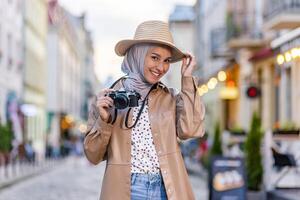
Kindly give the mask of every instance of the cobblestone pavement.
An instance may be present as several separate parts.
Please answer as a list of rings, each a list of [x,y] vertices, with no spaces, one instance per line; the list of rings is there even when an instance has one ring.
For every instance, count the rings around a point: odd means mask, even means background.
[[[0,190],[0,200],[71,200],[98,200],[99,198],[102,178],[104,171],[104,163],[97,166],[90,165],[84,158],[73,158],[66,161],[66,163],[44,174],[36,176],[15,184],[13,186]],[[197,194],[197,200],[207,200],[207,194],[205,182],[198,176],[192,176],[190,177],[196,196]]]

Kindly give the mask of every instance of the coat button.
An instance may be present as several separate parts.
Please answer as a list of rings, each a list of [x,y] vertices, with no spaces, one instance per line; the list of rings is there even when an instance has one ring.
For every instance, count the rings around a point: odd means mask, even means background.
[[[169,194],[170,192],[171,194],[171,189],[170,188],[167,190]]]
[[[165,170],[162,172],[165,174],[167,174],[167,171]]]
[[[159,150],[158,153],[158,155],[161,155],[162,152]]]

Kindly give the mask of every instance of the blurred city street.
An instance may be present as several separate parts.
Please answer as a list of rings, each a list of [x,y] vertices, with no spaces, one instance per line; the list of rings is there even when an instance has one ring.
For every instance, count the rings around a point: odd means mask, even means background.
[[[183,141],[174,133],[174,145],[178,142],[197,200],[219,200],[223,199],[232,200],[298,200],[300,191],[300,6],[300,0],[142,0],[4,0],[0,0],[0,200],[95,200],[99,198],[105,163],[94,167],[84,157],[83,143],[90,131],[97,134],[102,128],[89,127],[88,119],[96,116],[98,112],[91,112],[91,103],[99,92],[111,86],[114,81],[124,75],[121,69],[123,58],[115,50],[116,41],[133,38],[133,34],[138,24],[147,20],[163,21],[170,31],[174,45],[183,52],[182,57],[187,53],[195,56],[195,70],[187,76],[194,76],[194,98],[199,98],[205,107],[204,119],[194,112],[191,118],[206,130],[203,137]],[[168,68],[159,80],[173,91],[182,91],[184,59],[173,63],[171,58],[167,63]],[[115,155],[106,149],[108,155]],[[185,116],[189,117],[190,113],[185,112]],[[164,153],[162,148],[158,152]]]
[[[92,165],[84,157],[73,157],[66,159],[63,163],[49,171],[44,173],[20,182],[4,189],[0,190],[0,200],[58,200],[56,199],[65,200],[95,200],[99,199],[102,179],[105,168],[105,164],[104,162],[96,166]],[[190,178],[194,192],[197,197],[197,200],[203,200],[207,199],[206,181],[198,175],[191,175]]]

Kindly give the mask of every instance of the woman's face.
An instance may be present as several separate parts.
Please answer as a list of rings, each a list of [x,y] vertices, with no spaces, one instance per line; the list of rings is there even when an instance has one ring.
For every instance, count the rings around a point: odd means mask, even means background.
[[[169,68],[171,59],[171,52],[169,48],[163,47],[158,46],[156,47],[149,48],[145,58],[144,71],[144,76],[147,82],[151,83],[149,84],[154,84],[158,82],[164,74],[166,74]]]

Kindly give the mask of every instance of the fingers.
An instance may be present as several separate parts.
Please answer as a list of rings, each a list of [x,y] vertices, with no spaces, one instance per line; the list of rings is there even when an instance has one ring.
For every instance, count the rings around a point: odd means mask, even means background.
[[[113,100],[108,96],[106,95],[110,92],[115,91],[112,89],[104,89],[98,93],[97,97],[96,104],[99,109],[105,108],[109,108],[113,106]]]
[[[186,64],[188,68],[190,66],[192,59],[192,55],[188,54],[187,57],[187,64]]]
[[[195,56],[191,55],[190,60],[190,64],[188,65],[194,67],[196,65],[196,61]]]
[[[115,90],[112,89],[104,89],[98,93],[96,97],[96,105],[99,111],[101,119],[107,122],[109,119],[110,114],[109,112],[109,108],[113,107],[113,99],[110,98],[107,94]]]
[[[183,59],[182,68],[181,72],[183,76],[191,76],[194,69],[196,65],[196,60],[194,56],[192,54],[188,53],[186,54],[186,58]]]
[[[181,72],[182,74],[185,70],[187,66],[187,58],[185,58],[187,57],[183,58],[182,63]]]
[[[110,97],[106,96],[101,96],[103,97],[99,97],[97,100],[97,104],[96,102],[98,108],[100,109],[105,108],[109,108],[113,107],[113,101]]]
[[[185,65],[183,66],[187,65],[187,59],[189,58],[185,57],[184,57],[182,61],[182,65]]]
[[[98,93],[97,97],[99,98],[106,95],[107,94],[113,91],[114,91],[116,90],[112,89],[107,88],[102,90]]]

